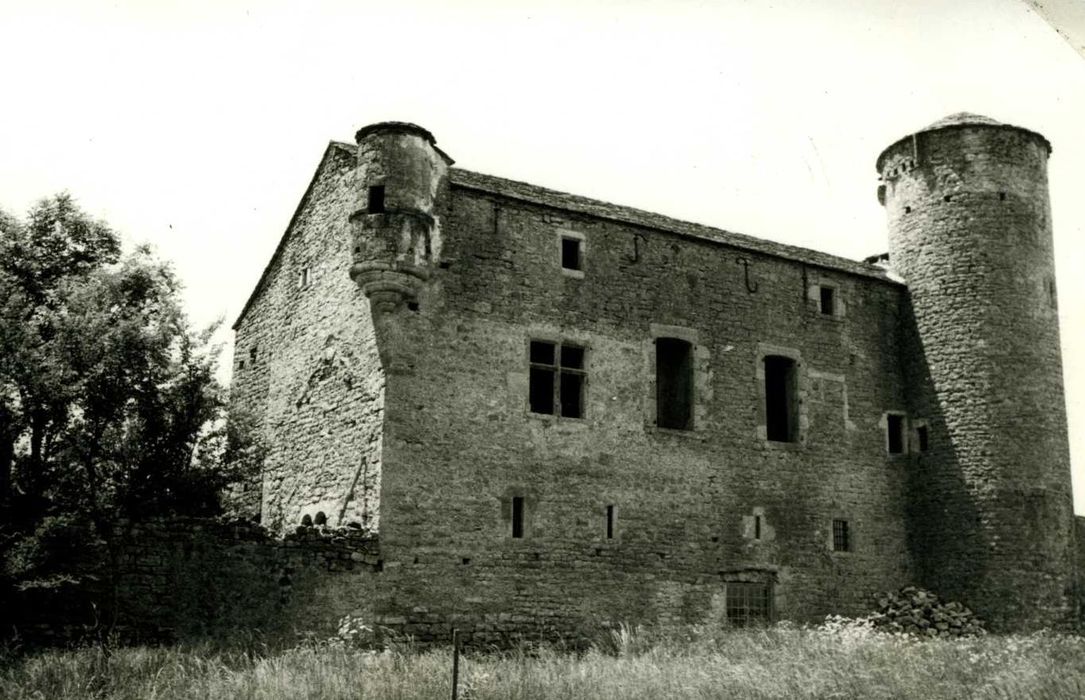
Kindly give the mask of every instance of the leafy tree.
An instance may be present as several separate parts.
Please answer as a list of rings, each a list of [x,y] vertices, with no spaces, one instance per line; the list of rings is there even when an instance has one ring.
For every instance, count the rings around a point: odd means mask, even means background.
[[[57,542],[69,541],[81,522],[114,553],[118,524],[158,514],[211,514],[219,509],[218,495],[224,486],[243,477],[259,461],[259,451],[241,425],[227,422],[224,391],[215,378],[218,348],[209,341],[216,327],[194,331],[181,310],[179,282],[168,267],[143,247],[122,258],[118,236],[106,224],[86,216],[66,193],[39,202],[22,222],[0,211],[0,543],[8,576],[24,579],[49,575]]]

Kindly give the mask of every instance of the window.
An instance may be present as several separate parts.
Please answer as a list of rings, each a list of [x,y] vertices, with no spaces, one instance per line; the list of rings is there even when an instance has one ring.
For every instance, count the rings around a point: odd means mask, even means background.
[[[887,441],[887,450],[889,454],[900,454],[904,452],[904,415],[889,413],[886,417]]]
[[[819,309],[821,314],[831,316],[836,314],[835,305],[835,291],[834,287],[822,286],[818,288],[820,293],[819,300]]]
[[[754,539],[759,540],[761,539],[761,535],[762,515],[754,515]]]
[[[373,185],[368,188],[367,212],[371,214],[378,213],[385,213],[385,189],[384,185]]]
[[[253,345],[255,346],[250,347],[249,351],[249,355],[250,365],[255,365],[257,357],[257,346]]]
[[[606,505],[606,539],[613,539],[615,531],[615,523],[616,513],[614,505]]]
[[[780,356],[770,355],[764,357],[766,428],[766,436],[769,441],[786,442],[796,442],[798,438],[798,416],[796,394],[796,363],[792,358]]]
[[[562,268],[566,270],[573,270],[577,271],[582,270],[581,247],[581,240],[574,238],[563,236],[561,239],[561,260]]]
[[[927,425],[923,424],[916,427],[917,448],[920,453],[927,452],[929,447],[929,434]]]
[[[516,496],[512,498],[511,506],[512,514],[511,534],[513,538],[524,538],[524,498],[521,496]]]
[[[690,342],[675,338],[660,337],[655,340],[656,356],[656,423],[658,427],[690,431],[693,427],[693,390],[694,386],[693,365],[693,347]]]
[[[307,266],[302,268],[299,273],[299,287],[303,289],[309,287],[311,280],[310,268]]]
[[[846,552],[851,551],[851,545],[848,520],[834,519],[832,523],[833,535],[833,551],[842,552]]]
[[[529,356],[529,408],[532,413],[578,418],[584,418],[584,389],[586,381],[585,348],[577,346],[543,341],[530,341]]]
[[[771,596],[771,585],[767,583],[751,582],[727,582],[726,587],[726,612],[728,623],[735,627],[746,627],[770,622],[772,613]]]

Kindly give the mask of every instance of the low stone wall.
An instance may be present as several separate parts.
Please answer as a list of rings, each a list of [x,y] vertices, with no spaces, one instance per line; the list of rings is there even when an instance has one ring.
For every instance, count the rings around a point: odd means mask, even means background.
[[[381,566],[378,540],[360,530],[303,528],[283,539],[272,538],[262,527],[245,521],[226,522],[202,519],[164,519],[123,527],[116,553],[116,598],[110,583],[110,552],[103,543],[71,555],[71,582],[17,592],[10,621],[20,637],[33,641],[58,642],[100,634],[109,629],[110,611],[116,609],[115,632],[125,639],[137,641],[217,640],[289,643],[299,638],[331,636],[344,614],[373,619],[379,598],[376,582]]]

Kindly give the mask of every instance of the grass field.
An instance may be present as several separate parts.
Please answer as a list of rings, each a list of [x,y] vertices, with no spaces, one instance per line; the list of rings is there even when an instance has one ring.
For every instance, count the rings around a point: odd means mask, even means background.
[[[490,654],[466,654],[461,661],[460,697],[473,699],[780,698],[920,698],[924,700],[976,698],[1085,698],[1085,638],[1050,634],[921,641],[846,628],[812,630],[787,628],[654,638],[625,630],[584,653],[566,653],[545,647]],[[412,699],[450,697],[451,653],[447,650],[414,652],[406,648],[374,654],[341,646],[308,645],[273,654],[247,653],[193,647],[117,649],[109,658],[92,648],[6,658],[0,668],[0,698],[45,700],[219,698],[232,700],[326,698],[367,698]]]

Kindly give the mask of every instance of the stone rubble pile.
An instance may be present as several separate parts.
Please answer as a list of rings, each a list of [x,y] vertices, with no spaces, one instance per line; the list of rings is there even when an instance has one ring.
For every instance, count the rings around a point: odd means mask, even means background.
[[[883,631],[908,633],[919,636],[941,637],[979,636],[986,633],[983,623],[970,609],[958,602],[942,602],[935,593],[913,586],[906,586],[898,591],[876,595],[877,611],[869,617],[876,628]]]

